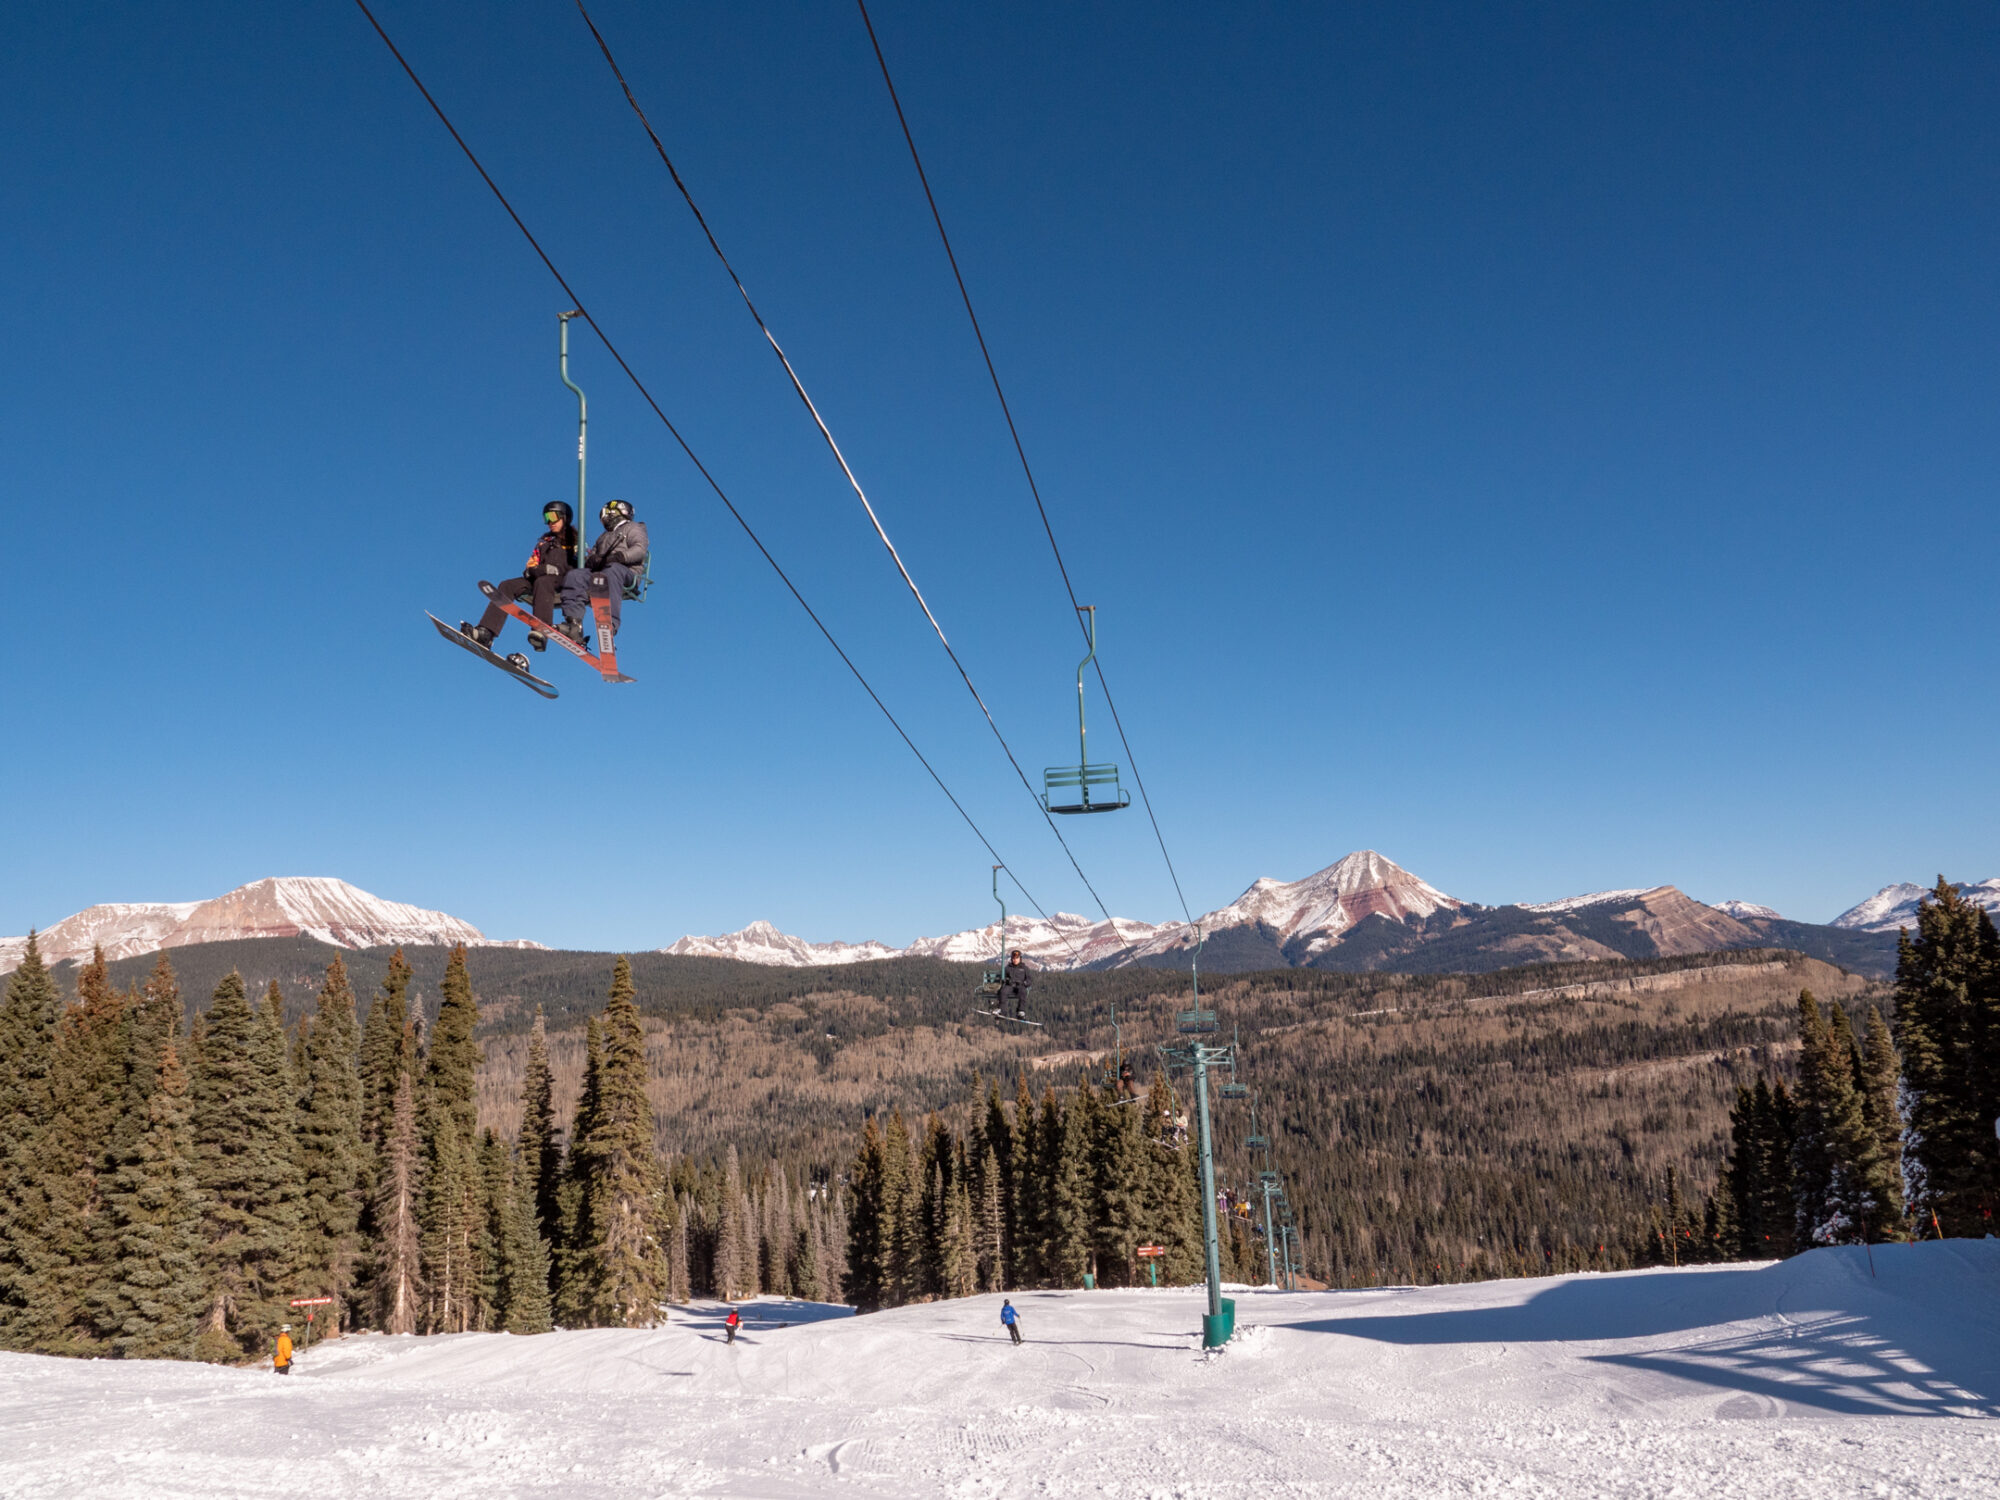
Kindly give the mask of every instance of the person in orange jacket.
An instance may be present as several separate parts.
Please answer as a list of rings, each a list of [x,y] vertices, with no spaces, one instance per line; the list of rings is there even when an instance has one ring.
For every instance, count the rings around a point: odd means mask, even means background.
[[[281,1330],[276,1343],[274,1355],[274,1372],[281,1375],[289,1374],[293,1358],[293,1344],[290,1334],[290,1324],[281,1325]]]
[[[727,1332],[726,1343],[733,1344],[741,1321],[739,1311],[732,1305],[725,1321]]]

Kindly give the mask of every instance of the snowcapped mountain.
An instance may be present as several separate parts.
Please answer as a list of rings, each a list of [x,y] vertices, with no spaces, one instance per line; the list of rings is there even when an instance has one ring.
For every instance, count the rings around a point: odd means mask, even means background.
[[[489,940],[470,924],[444,913],[380,898],[338,879],[323,877],[266,878],[203,902],[96,905],[39,932],[38,947],[48,963],[85,959],[101,944],[108,958],[117,959],[173,947],[241,939],[304,936],[339,947],[360,948],[395,944],[542,947],[528,940]],[[17,968],[25,951],[26,937],[0,938],[0,973]]]
[[[1753,919],[1782,920],[1781,914],[1770,907],[1733,898],[1712,904],[1714,909],[1739,920]]]
[[[1521,909],[1546,914],[1571,912],[1594,906],[1623,905],[1639,900],[1656,888],[1638,888],[1590,893],[1541,903],[1520,903]]]
[[[1058,912],[1047,923],[1038,918],[1008,917],[1004,949],[1020,948],[1026,958],[1043,967],[1086,968],[1122,956],[1162,932],[1182,930],[1179,923],[1160,926],[1123,918],[1094,922],[1078,914]],[[902,952],[959,962],[990,962],[1003,955],[1000,925],[997,921],[985,927],[940,938],[919,938]]]
[[[857,944],[838,942],[815,943],[783,933],[768,921],[760,919],[733,933],[710,937],[685,936],[660,951],[674,955],[724,958],[770,966],[811,966],[853,963],[899,956],[899,951],[874,940]]]
[[[1847,929],[1892,934],[1904,927],[1915,929],[1918,902],[1930,894],[1931,888],[1907,882],[1887,885],[1875,894],[1833,919],[1831,926]],[[1958,883],[1955,888],[1960,896],[2000,918],[2000,878],[1982,881]]]

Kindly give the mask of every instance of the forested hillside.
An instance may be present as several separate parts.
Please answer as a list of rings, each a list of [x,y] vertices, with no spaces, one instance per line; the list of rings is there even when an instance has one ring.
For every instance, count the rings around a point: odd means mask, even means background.
[[[1752,951],[1621,962],[1542,964],[1478,975],[1356,975],[1293,969],[1218,978],[1205,988],[1242,1041],[1241,1080],[1254,1088],[1303,1230],[1309,1268],[1326,1278],[1486,1275],[1503,1268],[1616,1263],[1643,1229],[1669,1163],[1697,1197],[1715,1183],[1737,1088],[1762,1072],[1789,1077],[1798,989],[1863,1008],[1881,987],[1798,954]],[[1033,994],[1045,1031],[1021,1031],[972,1013],[970,967],[914,958],[822,969],[774,969],[723,960],[637,954],[631,966],[647,1033],[648,1088],[662,1149],[719,1161],[727,1146],[799,1173],[844,1167],[866,1115],[898,1108],[914,1123],[933,1110],[960,1131],[972,1125],[980,1078],[1068,1088],[1102,1070],[1120,1039],[1145,1078],[1186,994],[1187,977],[1145,968],[1044,976]],[[573,1108],[585,1061],[580,1018],[601,1008],[610,955],[477,949],[468,956],[481,1014],[480,1122],[507,1134],[516,1128],[529,1022],[538,1003],[547,1015],[558,1119]],[[174,957],[190,995],[205,995],[230,967],[308,1005],[333,950],[299,939],[178,949]],[[1221,1181],[1239,1185],[1253,1169],[1238,1143],[1250,1129],[1246,1108],[1218,1113]],[[411,949],[413,999],[432,1011],[446,953]],[[361,994],[378,985],[389,955],[371,951],[346,956]],[[143,977],[148,958],[111,965],[114,982]]]

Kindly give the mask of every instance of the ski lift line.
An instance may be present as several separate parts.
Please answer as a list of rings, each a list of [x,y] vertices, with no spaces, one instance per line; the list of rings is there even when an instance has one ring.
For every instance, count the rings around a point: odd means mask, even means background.
[[[571,302],[574,316],[584,319],[772,570],[993,859],[1005,866],[1005,861],[819,616],[766,545],[695,452],[588,310],[369,8],[365,0],[355,0],[362,13]],[[1048,914],[1008,866],[1010,880],[1046,923]]]
[[[956,282],[971,325],[1067,593],[1075,610],[1082,611],[1025,449],[952,246],[919,153],[864,0],[857,1],[864,24]],[[1106,680],[1101,661],[1094,665],[1136,784],[1187,922],[1193,919],[1134,756]]]
[[[576,8],[589,29],[619,86],[704,234],[819,431],[899,573],[958,672],[1028,794],[1037,803],[1048,826],[1106,920],[1110,920],[1108,908],[1094,888],[1028,778],[899,553],[830,430],[774,334],[763,319],[668,154],[582,0],[575,0]]]

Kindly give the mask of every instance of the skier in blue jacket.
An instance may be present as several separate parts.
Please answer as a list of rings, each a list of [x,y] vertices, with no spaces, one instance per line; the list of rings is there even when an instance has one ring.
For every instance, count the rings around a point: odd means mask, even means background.
[[[1023,1342],[1019,1326],[1019,1314],[1010,1301],[1004,1299],[1000,1315],[1001,1321],[1010,1334],[1013,1344],[1018,1346]]]

